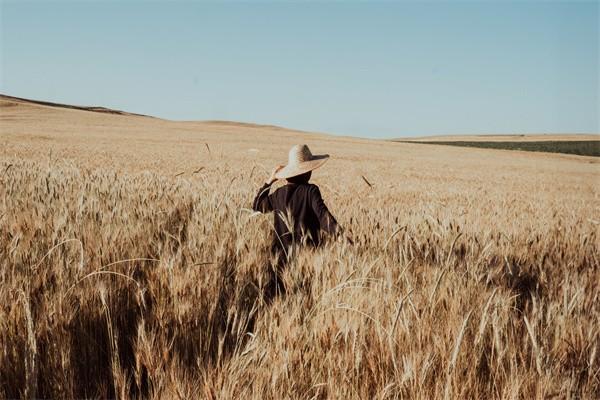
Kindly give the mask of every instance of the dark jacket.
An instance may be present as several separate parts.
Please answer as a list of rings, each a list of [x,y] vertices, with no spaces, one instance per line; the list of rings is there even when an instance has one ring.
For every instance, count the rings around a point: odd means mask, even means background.
[[[254,200],[253,209],[262,213],[274,211],[274,219],[275,236],[273,242],[272,250],[276,251],[283,249],[287,252],[293,243],[299,243],[318,246],[320,242],[320,230],[330,234],[335,234],[338,229],[338,224],[327,208],[321,196],[319,188],[315,184],[301,183],[289,183],[269,195],[271,185],[265,184],[259,191]]]

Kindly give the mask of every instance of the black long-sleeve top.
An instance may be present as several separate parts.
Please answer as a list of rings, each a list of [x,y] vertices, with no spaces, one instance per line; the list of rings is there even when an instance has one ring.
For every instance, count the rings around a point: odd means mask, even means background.
[[[338,229],[338,223],[329,211],[323,200],[318,186],[306,183],[299,184],[295,183],[289,183],[269,195],[271,184],[266,184],[260,189],[253,202],[253,209],[264,213],[274,211],[274,221],[275,235],[273,242],[272,250],[289,249],[293,243],[303,243],[317,247],[320,242],[320,230],[330,234],[335,234]]]

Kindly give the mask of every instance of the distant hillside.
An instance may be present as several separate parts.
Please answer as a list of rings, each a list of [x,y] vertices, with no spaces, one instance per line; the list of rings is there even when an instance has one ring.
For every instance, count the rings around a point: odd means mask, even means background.
[[[96,139],[104,143],[110,143],[115,141],[132,140],[148,143],[169,143],[176,138],[187,143],[201,140],[201,148],[205,149],[209,146],[214,150],[230,143],[245,146],[244,154],[250,149],[257,149],[259,142],[269,146],[275,140],[284,140],[288,143],[309,142],[316,140],[334,141],[334,137],[320,133],[300,131],[277,126],[231,121],[176,121],[142,115],[103,107],[66,105],[52,102],[32,100],[0,94],[0,123],[2,139],[8,138],[21,142],[42,142],[46,146],[62,143],[70,150],[78,143],[87,146]],[[123,149],[130,152],[134,150],[126,144]],[[135,152],[139,152],[139,147],[135,147]],[[362,139],[352,138],[356,142]]]
[[[121,115],[132,115],[148,117],[151,116],[146,115],[127,112],[99,106],[81,106],[64,104],[45,101],[34,100],[0,94],[0,101],[1,99],[0,107],[10,107],[11,102],[20,103],[29,103],[44,106],[62,108],[94,112]]]
[[[51,107],[59,109],[65,109],[76,110],[107,114],[129,116],[136,116],[159,119],[159,118],[148,115],[133,113],[100,106],[85,106],[73,105],[44,101],[23,98],[0,94],[0,110],[20,105],[25,106],[38,106]],[[259,124],[247,122],[216,120],[197,120],[195,121],[174,121],[172,122],[193,123],[200,123],[218,127],[237,129],[262,129],[301,132],[305,131],[296,130],[269,124]]]

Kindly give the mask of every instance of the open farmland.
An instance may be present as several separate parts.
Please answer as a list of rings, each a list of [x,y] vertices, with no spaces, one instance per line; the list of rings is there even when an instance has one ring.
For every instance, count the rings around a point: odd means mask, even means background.
[[[63,108],[3,98],[0,105],[0,397],[239,398],[275,399],[284,398],[600,398],[600,165],[599,158],[558,154],[512,152],[355,139],[262,126],[222,122],[176,122],[147,117]],[[284,162],[290,145],[306,142],[315,153],[330,153],[332,160],[312,175],[330,209],[355,242],[334,241],[316,251],[301,252],[284,273],[288,294],[267,305],[261,295],[268,272],[271,215],[256,215],[247,208],[273,165]]]

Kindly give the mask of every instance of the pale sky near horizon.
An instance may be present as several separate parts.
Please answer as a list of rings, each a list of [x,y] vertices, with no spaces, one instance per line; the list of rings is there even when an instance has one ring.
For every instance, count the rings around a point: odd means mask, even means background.
[[[306,130],[366,137],[397,137],[441,134],[522,133],[598,133],[600,108],[599,47],[600,2],[492,1],[466,2],[249,2],[241,3],[142,1],[84,1],[74,2],[40,1],[0,1],[0,93],[14,96],[79,105],[97,105],[177,120],[229,120],[271,124]]]

